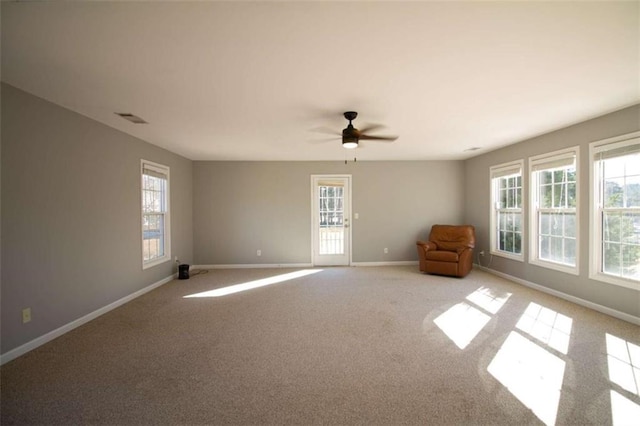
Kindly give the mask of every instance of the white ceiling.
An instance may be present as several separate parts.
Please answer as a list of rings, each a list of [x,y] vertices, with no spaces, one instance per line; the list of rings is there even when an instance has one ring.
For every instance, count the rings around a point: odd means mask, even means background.
[[[340,130],[347,124],[341,114],[347,110],[359,111],[356,128],[375,122],[387,126],[376,134],[400,136],[395,143],[366,142],[355,152],[359,160],[417,160],[464,159],[640,102],[640,2],[292,2],[2,2],[2,81],[193,160],[344,160],[347,154],[338,140],[321,142],[330,136],[317,132],[318,127]],[[137,126],[118,117],[113,112],[134,113],[150,123]]]

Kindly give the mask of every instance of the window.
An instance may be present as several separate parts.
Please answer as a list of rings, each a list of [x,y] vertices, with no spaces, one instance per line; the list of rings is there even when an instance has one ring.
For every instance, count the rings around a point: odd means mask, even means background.
[[[344,188],[342,183],[336,182],[337,183],[320,182],[318,187],[319,195],[319,249],[318,253],[322,255],[333,254],[344,254],[345,249],[344,238],[345,233],[344,224]]]
[[[591,144],[592,182],[593,205],[591,215],[593,234],[592,239],[590,277],[596,279],[633,288],[640,289],[640,131],[636,133]]]
[[[578,275],[578,185],[577,162],[579,151],[578,147],[567,149],[530,158],[531,185],[530,242],[530,263]]]
[[[169,167],[141,160],[141,175],[142,227],[142,245],[143,269],[170,260],[169,204]]]
[[[490,170],[492,190],[491,235],[491,253],[522,261],[523,228],[522,205],[522,177],[523,161],[519,161],[492,167]]]

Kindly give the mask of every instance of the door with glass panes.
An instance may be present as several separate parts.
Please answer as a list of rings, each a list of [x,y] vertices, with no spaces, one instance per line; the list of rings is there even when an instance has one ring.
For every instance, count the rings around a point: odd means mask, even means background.
[[[313,265],[318,266],[337,266],[350,264],[351,248],[350,207],[351,203],[350,194],[351,175],[313,175],[312,180],[312,203],[313,209],[312,214],[313,238]]]

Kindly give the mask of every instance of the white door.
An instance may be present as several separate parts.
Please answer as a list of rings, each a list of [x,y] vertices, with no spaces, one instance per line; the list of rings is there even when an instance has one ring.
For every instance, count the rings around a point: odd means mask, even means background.
[[[351,249],[351,230],[350,226],[351,194],[350,188],[351,176],[347,175],[312,175],[312,218],[313,264],[319,266],[329,266],[350,265]]]

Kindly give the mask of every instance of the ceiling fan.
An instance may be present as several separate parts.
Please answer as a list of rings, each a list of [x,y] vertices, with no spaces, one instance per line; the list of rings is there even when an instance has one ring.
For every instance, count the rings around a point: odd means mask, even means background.
[[[353,149],[358,148],[360,140],[369,140],[391,142],[395,141],[398,137],[396,136],[376,136],[368,134],[373,130],[384,126],[378,125],[370,125],[359,130],[353,126],[352,122],[357,117],[358,113],[354,111],[348,111],[343,113],[344,116],[349,122],[348,126],[339,134],[342,138],[342,146],[347,149]],[[330,133],[334,134],[336,133],[332,132]]]

